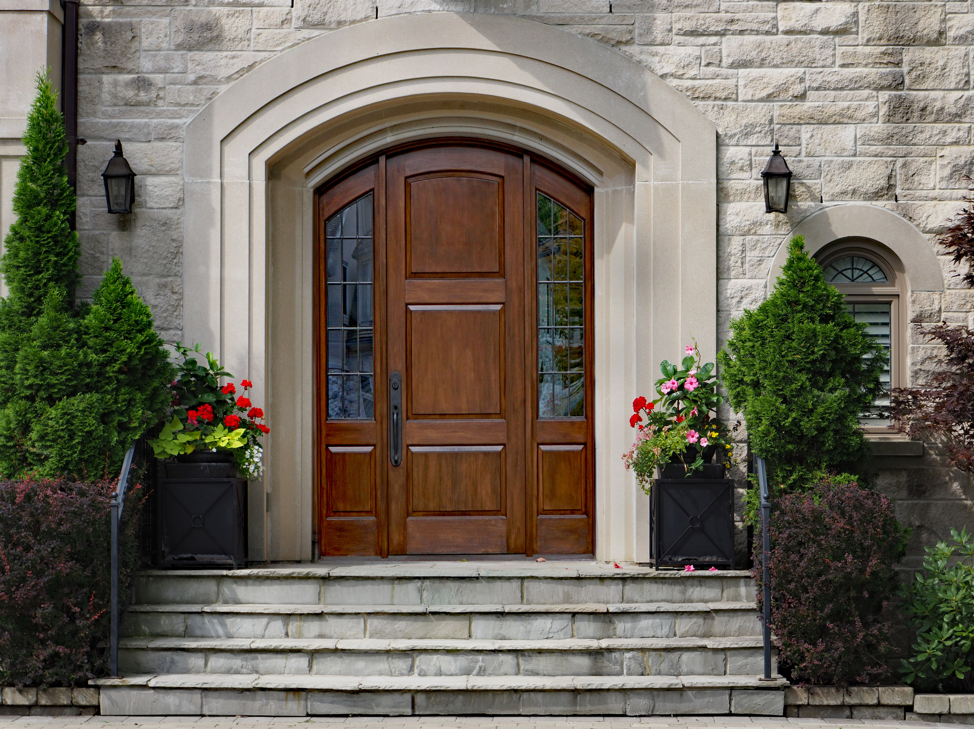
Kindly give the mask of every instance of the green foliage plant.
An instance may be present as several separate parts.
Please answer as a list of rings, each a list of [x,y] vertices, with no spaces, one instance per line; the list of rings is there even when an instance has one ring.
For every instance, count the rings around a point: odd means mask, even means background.
[[[951,529],[951,542],[941,541],[934,547],[928,547],[922,570],[917,573],[913,582],[905,588],[903,610],[909,618],[916,637],[912,656],[904,661],[901,668],[905,681],[923,690],[974,692],[974,583],[974,540],[965,530]]]
[[[205,450],[228,452],[232,454],[241,473],[249,479],[261,476],[261,453],[260,438],[269,433],[269,428],[263,423],[264,413],[262,409],[254,406],[247,393],[253,386],[249,380],[241,380],[242,395],[236,395],[236,385],[231,382],[221,386],[220,379],[232,379],[233,375],[224,369],[212,353],[205,353],[206,364],[199,361],[200,347],[197,343],[193,351],[179,343],[176,350],[184,360],[177,366],[177,375],[171,387],[172,413],[158,437],[149,441],[157,458],[170,458]]]
[[[62,163],[68,148],[63,123],[52,88],[45,76],[38,76],[38,94],[29,115],[24,140],[26,149],[14,191],[14,209],[18,216],[5,240],[6,248],[0,266],[9,287],[9,297],[0,300],[0,476],[13,479],[31,473],[44,478],[94,476],[117,472],[127,447],[158,421],[168,406],[166,386],[173,374],[166,349],[154,330],[151,312],[141,299],[116,258],[89,303],[75,303],[80,249],[76,233],[68,225],[76,202]]]
[[[622,457],[627,469],[633,471],[641,488],[648,494],[657,467],[665,466],[675,461],[684,462],[686,477],[703,468],[704,462],[716,453],[719,460],[729,462],[731,450],[726,427],[716,419],[715,411],[724,400],[717,390],[718,386],[714,363],[703,363],[697,344],[685,346],[685,355],[679,366],[663,360],[660,366],[662,377],[654,384],[658,398],[651,400],[641,396],[634,400],[630,426],[637,429],[636,441]]]
[[[790,240],[788,259],[771,295],[759,306],[731,322],[732,338],[717,357],[733,408],[743,414],[753,450],[768,460],[769,480],[773,498],[784,491],[801,490],[818,481],[824,473],[855,472],[855,463],[867,454],[867,444],[858,419],[881,393],[882,349],[865,334],[866,324],[856,322],[845,306],[843,295],[826,281],[820,266],[806,252],[801,235]]]

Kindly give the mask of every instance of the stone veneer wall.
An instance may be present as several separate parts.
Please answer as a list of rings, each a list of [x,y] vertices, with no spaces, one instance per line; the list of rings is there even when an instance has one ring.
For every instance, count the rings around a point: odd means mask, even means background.
[[[396,14],[442,10],[510,14],[550,24],[613,46],[637,60],[691,98],[719,128],[719,328],[722,345],[732,317],[764,300],[771,259],[795,223],[821,207],[853,200],[887,207],[912,221],[930,240],[958,209],[966,187],[962,176],[974,171],[974,91],[970,88],[974,23],[970,2],[775,2],[740,0],[292,0],[245,0],[83,0],[81,36],[80,133],[89,143],[79,149],[79,226],[83,248],[84,293],[92,291],[112,255],[121,256],[169,341],[179,340],[181,327],[183,219],[182,144],[185,123],[224,88],[267,59],[307,39],[346,25]],[[911,551],[916,562],[923,546],[946,534],[946,524],[974,523],[973,483],[929,455],[883,460],[878,482],[901,500],[901,516],[917,529]],[[912,295],[908,307],[912,322],[974,323],[974,292],[962,289],[946,257],[940,256],[947,291]],[[101,174],[115,138],[120,138],[137,177],[137,209],[126,222],[105,212]],[[795,175],[788,216],[764,214],[760,173],[776,138]],[[909,376],[920,383],[936,365],[936,350],[911,331]]]

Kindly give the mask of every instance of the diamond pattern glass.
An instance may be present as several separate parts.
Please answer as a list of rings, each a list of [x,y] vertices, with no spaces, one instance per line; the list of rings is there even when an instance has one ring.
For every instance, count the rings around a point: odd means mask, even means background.
[[[326,221],[326,245],[327,285],[326,304],[328,373],[328,419],[374,419],[373,232],[373,195],[369,193],[348,205]]]
[[[538,373],[538,409],[540,418],[585,417],[584,363],[584,222],[564,206],[539,192],[537,198]]]

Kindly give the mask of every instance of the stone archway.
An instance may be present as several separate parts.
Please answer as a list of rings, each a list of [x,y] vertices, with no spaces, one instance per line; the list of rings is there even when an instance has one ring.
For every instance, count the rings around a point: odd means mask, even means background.
[[[644,560],[648,557],[648,506],[619,460],[632,438],[626,420],[630,398],[653,383],[657,363],[694,335],[708,357],[716,351],[716,129],[685,97],[629,58],[594,41],[528,21],[500,16],[433,13],[371,21],[321,36],[266,62],[217,97],[187,126],[185,148],[184,336],[216,350],[231,371],[246,375],[262,389],[273,430],[267,452],[267,512],[263,493],[251,494],[252,558],[293,561],[312,557],[312,368],[311,313],[312,189],[380,149],[411,140],[445,135],[505,141],[551,158],[593,185],[595,226],[596,556],[601,559]]]

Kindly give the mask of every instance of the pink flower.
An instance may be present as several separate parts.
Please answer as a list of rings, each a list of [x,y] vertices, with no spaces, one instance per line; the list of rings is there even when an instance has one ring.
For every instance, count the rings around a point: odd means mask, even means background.
[[[711,571],[719,571],[718,568],[714,567],[712,567],[708,570]]]
[[[697,409],[695,406],[691,411],[690,416],[696,416],[697,414]]]
[[[699,381],[692,375],[687,378],[685,382],[685,389],[691,392],[699,386]]]
[[[706,447],[707,446],[709,442],[707,438],[701,438],[699,442],[702,447]]]
[[[689,572],[691,572],[696,571],[693,565],[687,565],[684,571]]]
[[[695,350],[694,346],[688,345],[685,347],[685,351],[686,355],[690,355],[694,354]]]
[[[663,384],[661,388],[662,393],[666,394],[672,391],[676,391],[679,387],[679,385],[675,379],[671,379],[671,380]]]
[[[699,434],[693,430],[689,430],[687,433],[687,438],[688,442],[692,444],[697,442],[699,439]]]

